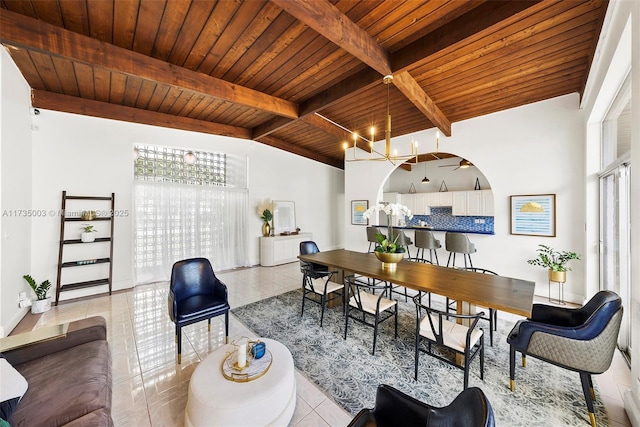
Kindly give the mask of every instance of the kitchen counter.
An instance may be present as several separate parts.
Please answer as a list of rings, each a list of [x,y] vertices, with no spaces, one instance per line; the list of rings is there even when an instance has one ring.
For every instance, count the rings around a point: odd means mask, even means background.
[[[474,234],[493,235],[496,233],[486,231],[468,230],[459,228],[453,229],[447,229],[435,228],[428,226],[394,226],[394,228],[406,230],[428,230],[436,232],[456,232],[470,234]],[[375,227],[379,228],[381,231],[389,227],[386,225],[372,225]]]

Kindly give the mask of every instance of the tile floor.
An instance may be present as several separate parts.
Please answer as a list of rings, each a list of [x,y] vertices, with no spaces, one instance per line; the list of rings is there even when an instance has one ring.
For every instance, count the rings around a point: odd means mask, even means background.
[[[41,327],[97,315],[105,316],[108,326],[108,338],[112,348],[113,380],[113,402],[112,415],[116,426],[183,426],[189,379],[195,367],[210,352],[224,343],[224,325],[220,318],[212,322],[212,331],[207,334],[206,321],[183,329],[183,358],[181,366],[175,363],[174,325],[169,321],[166,307],[168,283],[160,283],[136,287],[129,291],[62,304],[41,316],[34,327]],[[231,307],[236,307],[298,288],[301,281],[298,263],[272,267],[256,267],[219,273],[218,277],[227,285]],[[346,426],[352,418],[301,374],[296,372],[298,398],[291,426]],[[630,388],[630,371],[623,358],[617,353],[610,371],[595,377],[606,405],[612,426],[631,426],[623,408],[623,393]],[[251,336],[250,332],[231,315],[230,320],[230,337]],[[540,297],[539,302],[548,302]],[[500,312],[499,317],[508,315]]]

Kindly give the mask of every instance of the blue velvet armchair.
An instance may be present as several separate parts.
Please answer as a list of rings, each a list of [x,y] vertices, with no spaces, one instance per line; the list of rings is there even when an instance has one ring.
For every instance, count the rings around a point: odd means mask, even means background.
[[[229,309],[227,287],[215,275],[208,259],[204,258],[194,258],[176,262],[173,266],[168,297],[169,316],[176,326],[177,362],[181,364],[181,327],[204,320],[208,320],[208,328],[211,329],[211,318],[225,314],[225,339],[228,343],[229,327]]]
[[[620,296],[610,291],[600,291],[581,308],[571,309],[539,304],[534,304],[531,318],[518,321],[508,336],[507,341],[510,345],[510,381],[511,391],[515,390],[515,351],[522,353],[522,365],[526,367],[526,356],[530,355],[536,358],[579,373],[591,423],[595,427],[596,423],[593,402],[595,395],[591,375],[605,372],[610,366],[615,350],[623,312]]]
[[[422,402],[388,385],[380,384],[377,389],[375,405],[374,409],[362,409],[352,420],[348,427],[385,427],[408,426],[440,426],[491,427],[495,426],[495,420],[491,404],[481,389],[476,387],[471,387],[464,390],[448,405],[444,407],[435,407]]]

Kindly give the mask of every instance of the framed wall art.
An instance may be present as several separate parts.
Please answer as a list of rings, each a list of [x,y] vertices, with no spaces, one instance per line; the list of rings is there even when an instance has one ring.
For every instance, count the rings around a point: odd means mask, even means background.
[[[510,233],[514,235],[524,235],[554,237],[556,236],[556,194],[541,194],[539,195],[514,195],[510,196]]]
[[[351,224],[356,225],[368,225],[368,219],[363,217],[364,212],[368,209],[368,200],[351,200]]]

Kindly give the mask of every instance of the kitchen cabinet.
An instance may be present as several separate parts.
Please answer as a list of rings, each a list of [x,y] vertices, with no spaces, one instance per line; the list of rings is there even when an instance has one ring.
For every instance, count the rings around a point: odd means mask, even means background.
[[[428,193],[415,193],[414,196],[414,205],[415,211],[411,211],[416,215],[430,215],[430,209],[428,203]]]
[[[456,216],[460,216],[467,215],[467,192],[452,192],[452,215]]]
[[[430,215],[430,211],[427,200],[429,193],[411,193],[407,194],[400,194],[400,203],[405,206],[411,211],[413,215]]]
[[[418,212],[416,212],[415,201],[415,196],[414,192],[409,194],[400,194],[400,204],[406,206],[414,215]]]
[[[453,192],[436,192],[432,193],[427,193],[427,205],[431,207],[435,207],[452,206],[453,204]]]
[[[474,191],[453,192],[453,198],[452,215],[457,216],[494,216],[494,202],[492,190],[472,190]]]

